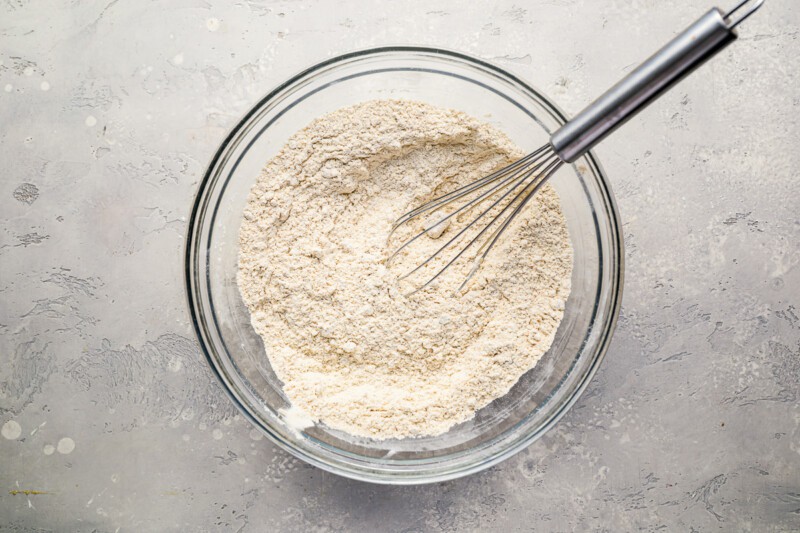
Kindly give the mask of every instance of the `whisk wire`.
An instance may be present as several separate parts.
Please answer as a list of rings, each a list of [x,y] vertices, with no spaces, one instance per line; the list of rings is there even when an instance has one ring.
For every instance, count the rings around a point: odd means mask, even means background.
[[[469,202],[441,219],[430,225],[405,242],[391,254],[387,260],[387,264],[390,264],[395,257],[406,248],[420,238],[443,224],[447,223],[452,218],[464,212],[469,210],[487,197],[493,195],[498,188],[515,179],[524,180],[524,175],[521,179],[519,176],[525,172],[524,168],[516,171],[509,176],[505,178],[495,187],[483,193],[479,196]]]
[[[508,218],[504,220],[503,224],[499,227],[481,247],[478,252],[485,257],[514,218],[525,206],[528,202],[539,189],[564,163],[559,159],[555,159],[547,166],[537,178],[540,178],[533,181],[522,191],[525,195],[521,202],[514,210]]]
[[[482,178],[432,200],[405,214],[396,220],[391,230],[390,235],[398,228],[425,213],[452,202],[479,189],[488,184],[501,178],[514,170],[521,168],[533,163],[547,152],[553,150],[549,144],[542,147],[511,164],[496,171]]]
[[[522,175],[515,171],[516,179],[509,178],[482,194],[470,204],[474,204],[502,190],[509,179],[513,181],[512,185],[486,209],[430,256],[425,261],[409,272],[399,278],[399,280],[406,279],[427,265],[460,238],[520,187],[525,184],[523,188],[472,239],[433,276],[415,290],[408,294],[408,297],[428,287],[480,240],[514,205],[519,203],[510,216],[492,233],[488,242],[488,248],[486,241],[477,251],[479,258],[459,290],[463,288],[476,271],[478,266],[505,229],[538,189],[563,163],[553,151],[549,151],[545,149],[535,152],[536,155],[545,154],[543,158],[533,166],[522,169]],[[419,238],[420,234],[413,238]],[[533,175],[534,179],[530,180]]]
[[[486,214],[490,212],[506,198],[535,171],[539,166],[547,161],[538,164],[533,168],[525,170],[523,175],[517,179],[515,183],[510,187],[508,191],[495,201],[485,210],[476,217],[423,262],[415,268],[404,275],[400,276],[398,280],[406,279],[424,267],[441,254],[447,248],[462,237],[465,233],[481,220]],[[493,194],[502,188],[495,186],[487,193]],[[479,236],[485,233],[481,232]],[[494,220],[489,224],[493,224]],[[452,264],[452,260],[448,265]]]
[[[540,188],[564,163],[561,159],[556,159],[536,178],[540,178],[533,181],[514,199],[510,205],[516,202],[517,199],[523,195],[522,200],[513,211],[504,221],[481,246],[477,252],[474,264],[465,278],[456,291],[459,294],[474,276],[493,247],[513,220],[518,215]]]
[[[529,170],[519,177],[508,191],[495,201],[484,211],[463,228],[455,235],[424,261],[415,268],[404,275],[400,276],[398,280],[404,280],[423,268],[441,254],[447,248],[462,237],[466,232],[474,226],[488,213],[492,210],[514,191],[520,185],[529,177]],[[442,271],[448,267],[464,253],[472,243],[471,242],[454,258],[446,265]],[[441,272],[440,272],[419,289],[420,290],[428,286]],[[492,194],[496,192],[498,188],[494,188],[486,194]],[[483,234],[484,230],[479,235]]]
[[[531,182],[522,192],[519,196],[525,195],[514,210],[481,246],[478,251],[478,262],[482,262],[514,219],[522,210],[541,187],[564,164],[560,159],[556,159],[549,164],[540,175],[537,180]],[[462,288],[469,279],[467,279],[461,287]]]
[[[546,160],[540,164],[535,166],[531,169],[521,165],[513,164],[503,168],[496,172],[500,181],[498,184],[488,190],[451,213],[430,225],[406,241],[391,254],[385,262],[388,266],[399,253],[420,238],[460,214],[468,211],[477,206],[480,202],[493,195],[500,189],[509,182],[519,179],[519,176],[523,174],[522,180],[527,179],[531,170],[535,170],[541,166]],[[443,203],[439,201],[444,198],[446,195],[433,200],[429,204],[436,204],[437,208],[453,202],[459,198],[453,198]],[[473,192],[487,184],[484,184],[479,187],[472,188],[469,192]],[[509,170],[513,170],[510,175],[500,178],[499,177],[505,175]],[[402,224],[411,220],[409,219],[399,224]],[[434,206],[429,209],[434,211]],[[525,156],[527,161],[529,156]],[[462,197],[467,193],[459,196]],[[529,164],[532,160],[528,160]],[[398,224],[395,229],[400,226]]]

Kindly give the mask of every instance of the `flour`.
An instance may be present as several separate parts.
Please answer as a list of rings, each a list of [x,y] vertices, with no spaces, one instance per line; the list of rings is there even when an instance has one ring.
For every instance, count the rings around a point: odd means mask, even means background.
[[[387,238],[393,221],[407,210],[435,196],[483,176],[523,155],[500,131],[465,114],[410,101],[381,100],[364,103],[325,115],[294,135],[264,169],[251,192],[241,225],[238,283],[256,332],[262,337],[269,360],[294,408],[314,420],[355,435],[380,439],[435,435],[471,418],[476,411],[507,392],[550,348],[570,290],[572,250],[557,194],[545,185],[494,249],[462,296],[436,286],[409,298],[398,283],[397,273],[386,268]],[[448,238],[450,228],[437,219],[419,222],[431,228],[430,247]]]

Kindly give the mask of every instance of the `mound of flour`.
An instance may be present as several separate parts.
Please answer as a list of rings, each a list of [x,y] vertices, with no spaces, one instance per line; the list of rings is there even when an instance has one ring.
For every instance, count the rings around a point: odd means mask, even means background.
[[[295,134],[266,166],[251,191],[240,232],[238,284],[256,331],[263,339],[269,360],[293,406],[328,426],[356,435],[381,439],[440,434],[473,416],[476,411],[504,394],[547,352],[559,324],[570,288],[572,249],[556,192],[545,185],[489,257],[462,296],[434,287],[409,298],[398,284],[397,273],[386,270],[387,239],[393,220],[409,209],[445,191],[481,177],[523,155],[499,130],[462,113],[411,101],[382,100],[364,103],[325,115]]]

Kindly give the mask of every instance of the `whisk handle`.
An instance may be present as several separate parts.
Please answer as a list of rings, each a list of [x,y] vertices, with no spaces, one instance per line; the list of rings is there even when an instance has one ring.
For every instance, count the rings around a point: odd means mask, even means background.
[[[735,27],[758,8],[764,0],[757,0],[739,19],[733,20],[733,14],[750,2],[746,0],[726,14],[716,8],[712,9],[642,64],[552,135],[551,145],[562,160],[569,163],[573,162],[682,79],[720,51],[737,38]]]

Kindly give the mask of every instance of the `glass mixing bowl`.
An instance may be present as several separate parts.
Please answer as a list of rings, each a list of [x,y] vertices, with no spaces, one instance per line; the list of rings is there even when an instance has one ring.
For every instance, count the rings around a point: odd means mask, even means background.
[[[574,250],[573,288],[552,346],[535,368],[526,373],[508,394],[475,413],[475,417],[439,436],[378,441],[356,437],[319,424],[303,429],[294,420],[281,384],[272,370],[260,337],[252,330],[249,312],[242,302],[236,281],[239,226],[247,196],[262,167],[284,144],[288,137],[321,115],[366,100],[391,98],[415,100],[462,111],[497,126],[522,148],[529,151],[546,143],[551,133],[566,121],[564,114],[542,94],[508,72],[486,62],[454,52],[418,47],[392,47],[366,50],[329,59],[293,77],[258,102],[233,129],[214,156],[199,189],[190,222],[186,255],[186,278],[190,308],[200,342],[212,368],[241,412],[277,445],[305,461],[336,474],[367,481],[396,484],[413,484],[456,478],[490,467],[526,447],[550,428],[573,405],[594,374],[608,346],[620,306],[623,270],[623,246],[620,222],[607,178],[592,153],[565,167],[550,182],[560,195]]]

